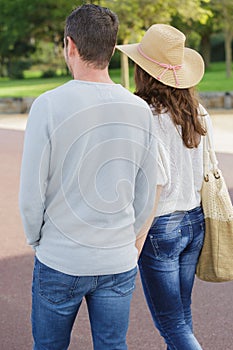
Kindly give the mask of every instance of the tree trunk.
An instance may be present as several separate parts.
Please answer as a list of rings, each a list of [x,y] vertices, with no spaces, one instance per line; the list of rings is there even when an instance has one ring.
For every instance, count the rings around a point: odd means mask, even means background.
[[[231,70],[232,62],[232,55],[231,44],[233,36],[233,34],[231,32],[227,31],[225,33],[225,46],[226,64],[226,74],[227,78],[229,78],[231,77],[231,73],[232,69]]]
[[[0,77],[2,77],[7,76],[6,72],[6,68],[5,61],[3,57],[1,57],[0,60]]]
[[[204,34],[201,39],[201,44],[200,42],[201,49],[201,53],[203,57],[205,63],[205,67],[208,68],[210,64],[211,52],[210,35],[208,34]]]
[[[125,54],[121,53],[121,83],[125,88],[129,89],[129,65],[128,58]],[[128,42],[128,40],[126,38],[123,43],[123,44],[127,44]]]
[[[121,83],[125,88],[129,89],[129,69],[128,58],[125,54],[121,53]]]

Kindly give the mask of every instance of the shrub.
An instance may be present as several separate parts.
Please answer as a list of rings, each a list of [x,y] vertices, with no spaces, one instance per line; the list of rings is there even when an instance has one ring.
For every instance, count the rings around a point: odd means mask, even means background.
[[[13,60],[9,62],[7,68],[8,77],[14,79],[22,79],[24,78],[23,74],[24,70],[28,69],[31,65],[32,64],[28,61],[22,60]]]
[[[49,78],[56,77],[56,71],[52,69],[48,69],[44,71],[42,75],[43,78]]]

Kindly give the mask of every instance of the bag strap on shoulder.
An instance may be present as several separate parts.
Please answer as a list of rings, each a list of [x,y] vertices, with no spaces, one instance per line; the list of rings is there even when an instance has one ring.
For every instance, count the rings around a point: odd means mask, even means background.
[[[207,124],[206,115],[205,111],[204,111],[202,106],[200,104],[200,111],[203,125],[206,131],[206,135],[204,136],[203,137],[203,161],[204,177],[205,181],[209,181],[209,177],[208,174],[210,169],[212,167],[215,178],[219,178],[220,176],[218,167],[218,163],[214,149],[212,139],[209,132]]]

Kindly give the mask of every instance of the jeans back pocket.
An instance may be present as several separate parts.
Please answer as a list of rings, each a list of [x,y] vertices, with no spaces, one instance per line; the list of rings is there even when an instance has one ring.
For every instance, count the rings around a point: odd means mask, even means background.
[[[181,231],[182,230],[179,229],[175,230],[170,233],[168,232],[152,234],[149,234],[149,238],[156,258],[160,260],[166,260],[168,259],[173,260],[177,258],[179,256],[181,247]]]
[[[39,269],[39,294],[49,302],[53,304],[60,304],[66,302],[72,298],[74,290],[77,285],[79,277],[68,275],[53,269],[41,263],[40,262]]]
[[[114,284],[112,288],[112,290],[121,295],[124,296],[128,295],[128,294],[132,293],[135,288],[135,280],[137,272],[137,267],[136,267],[131,270],[123,273],[115,274],[113,276]]]

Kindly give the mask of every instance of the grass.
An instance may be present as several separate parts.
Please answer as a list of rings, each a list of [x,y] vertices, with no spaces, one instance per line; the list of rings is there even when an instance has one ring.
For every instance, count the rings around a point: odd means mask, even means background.
[[[35,97],[46,91],[54,88],[66,82],[72,78],[69,76],[62,76],[51,78],[40,78],[40,72],[29,72],[24,75],[28,78],[20,80],[12,80],[5,78],[0,78],[0,97]],[[210,67],[206,71],[202,81],[201,82],[198,87],[199,92],[216,91],[233,91],[233,78],[227,79],[225,71],[225,64],[221,62],[219,63],[212,63]],[[115,69],[110,71],[110,75],[114,82],[119,83],[121,82],[121,74],[120,69]],[[133,69],[131,66],[130,71],[130,90],[133,91],[134,89],[133,76]]]
[[[203,92],[218,91],[218,92],[225,91],[233,91],[233,77],[229,78],[226,78],[226,72],[225,63],[223,62],[220,62],[216,63],[212,63],[211,65],[206,71],[203,78],[198,87],[199,92]],[[232,72],[233,70],[233,64],[232,66]]]
[[[113,69],[115,70],[110,70],[110,75],[112,80],[116,83],[121,83],[121,70],[119,69]],[[130,67],[129,72],[129,78],[130,86],[130,90],[134,91],[134,68],[132,67]]]
[[[0,97],[35,97],[46,91],[54,88],[64,83],[70,79],[69,77],[57,77],[53,78],[31,78],[19,80],[10,80],[0,79]]]

